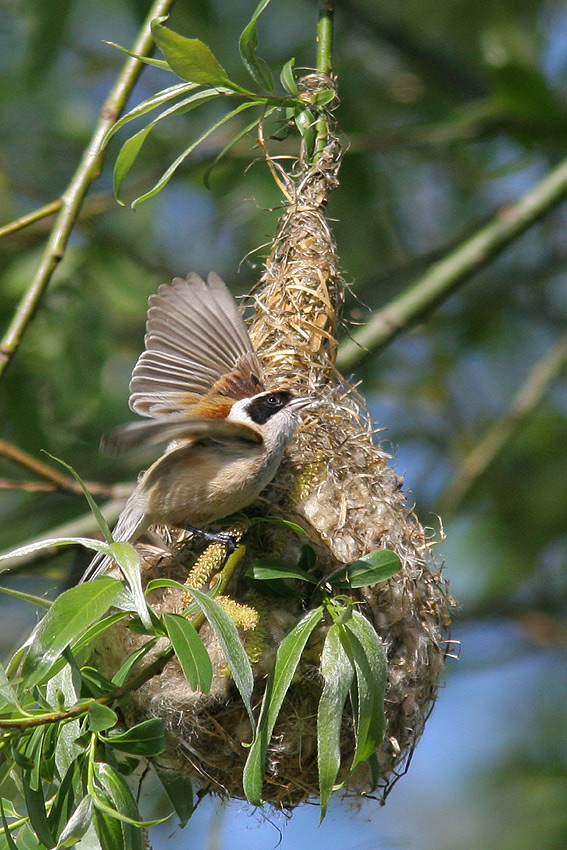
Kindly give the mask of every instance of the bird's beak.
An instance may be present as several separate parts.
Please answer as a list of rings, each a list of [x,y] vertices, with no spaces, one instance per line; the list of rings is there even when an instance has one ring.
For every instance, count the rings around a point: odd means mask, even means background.
[[[295,397],[288,402],[288,407],[295,411],[298,411],[310,406],[315,405],[319,400],[314,397]]]

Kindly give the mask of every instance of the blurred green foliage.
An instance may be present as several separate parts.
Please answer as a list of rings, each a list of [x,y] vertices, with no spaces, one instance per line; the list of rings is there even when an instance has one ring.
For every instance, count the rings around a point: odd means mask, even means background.
[[[334,60],[342,103],[336,116],[349,145],[329,211],[346,277],[351,284],[345,311],[345,332],[412,283],[436,259],[527,190],[565,155],[567,136],[567,10],[554,0],[486,0],[481,5],[421,0],[344,0],[338,3]],[[0,387],[2,438],[38,457],[42,448],[72,464],[85,479],[109,483],[134,479],[139,467],[127,457],[107,460],[97,452],[100,435],[129,416],[127,401],[129,374],[142,345],[147,296],[177,273],[218,271],[240,294],[256,283],[278,215],[279,193],[248,136],[212,171],[210,191],[203,186],[202,175],[229,137],[222,131],[181,168],[159,196],[133,210],[116,206],[112,196],[112,165],[125,134],[114,139],[66,255]],[[505,411],[534,363],[546,353],[564,330],[567,311],[567,211],[562,204],[455,294],[424,323],[363,366],[358,375],[384,439],[391,442],[422,521],[433,523],[438,502],[468,451]],[[143,0],[60,0],[56,5],[32,1],[4,7],[0,35],[0,225],[57,198],[69,181],[123,57],[102,39],[130,45],[149,4]],[[488,613],[506,617],[534,611],[558,626],[549,640],[552,648],[564,641],[567,544],[567,385],[564,373],[552,386],[526,426],[511,441],[459,506],[443,517],[448,539],[441,547],[456,596],[463,602],[462,616],[479,622]],[[208,43],[231,77],[246,85],[236,40],[255,3],[179,0],[169,21],[172,29]],[[0,551],[47,531],[86,511],[80,495],[1,489]],[[260,53],[273,69],[296,55],[298,67],[314,65],[315,6],[307,0],[275,0],[259,22]],[[128,202],[157,179],[182,148],[219,116],[214,105],[155,129],[122,190]],[[0,256],[0,331],[5,328],[35,269],[50,224],[47,219],[4,239]],[[540,811],[553,812],[565,793],[565,763],[541,754],[537,764],[524,759],[498,774],[510,795],[537,796]],[[146,68],[131,100],[130,108],[168,83],[158,69]],[[32,475],[0,457],[0,479],[29,481]],[[494,846],[559,847],[552,839],[518,844],[504,842],[505,823]],[[273,145],[274,153],[295,153],[298,141],[292,137]],[[566,726],[561,712],[552,723]],[[57,562],[68,568],[70,555]]]

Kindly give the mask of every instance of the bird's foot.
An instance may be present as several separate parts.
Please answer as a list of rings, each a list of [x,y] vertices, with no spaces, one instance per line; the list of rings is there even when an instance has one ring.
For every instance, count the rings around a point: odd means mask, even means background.
[[[227,549],[227,553],[230,554],[237,548],[238,541],[235,535],[226,531],[213,532],[187,525],[182,526],[187,530],[201,537],[206,541],[210,543],[215,542],[223,544]]]

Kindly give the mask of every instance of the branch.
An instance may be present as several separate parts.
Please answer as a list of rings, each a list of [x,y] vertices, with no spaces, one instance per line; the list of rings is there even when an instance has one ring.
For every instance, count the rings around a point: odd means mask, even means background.
[[[37,272],[27,292],[22,299],[0,345],[0,378],[6,369],[19,345],[22,337],[37,309],[54,271],[64,254],[69,236],[77,217],[84,198],[92,182],[99,174],[102,160],[103,142],[107,132],[115,123],[133,88],[143,66],[137,59],[128,58],[102,108],[99,120],[95,128],[90,142],[68,187],[61,197],[61,208],[53,227]],[[151,20],[168,12],[175,0],[154,0],[132,51],[145,56],[152,50],[154,44],[150,29]]]
[[[116,701],[132,691],[137,689],[148,680],[161,673],[166,664],[174,655],[173,647],[169,646],[133,678],[104,696],[83,701],[60,711],[17,718],[0,719],[0,729],[6,729],[15,728],[23,730],[44,725],[62,722],[87,714],[91,705],[96,703],[103,705]]]
[[[0,455],[43,478],[52,486],[37,485],[32,482],[12,482],[13,486],[25,489],[58,489],[69,492],[83,494],[83,490],[78,482],[9,443],[0,439]],[[87,488],[94,494],[108,498],[117,495],[117,487],[110,485],[105,485],[94,482],[86,482]],[[8,483],[4,482],[1,486],[6,487]],[[123,492],[118,487],[119,493]]]
[[[0,238],[18,231],[36,222],[57,212],[62,207],[62,199],[56,199],[56,200],[21,217],[0,228]]]
[[[414,324],[450,296],[454,290],[501,252],[515,239],[567,196],[567,159],[560,164],[515,204],[498,212],[494,218],[473,236],[437,263],[417,282],[376,313],[367,325],[354,332],[350,338],[341,344],[337,361],[337,367],[343,371],[355,368],[363,362],[372,354],[383,349],[401,332]]]
[[[490,427],[485,435],[463,460],[454,478],[441,498],[439,508],[440,513],[455,511],[472,488],[476,481],[480,479],[502,450],[538,406],[551,384],[567,364],[567,333],[554,345],[550,351],[533,366],[525,382],[516,394],[506,415]]]
[[[317,31],[317,71],[330,77],[332,73],[332,56],[333,34],[334,0],[320,0],[319,7]]]

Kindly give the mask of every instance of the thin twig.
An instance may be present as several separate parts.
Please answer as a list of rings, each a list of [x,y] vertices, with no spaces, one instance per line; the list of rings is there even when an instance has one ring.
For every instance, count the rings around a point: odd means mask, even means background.
[[[0,238],[18,231],[36,222],[57,212],[62,207],[62,199],[56,199],[48,204],[29,213],[15,220],[4,226],[0,227]]]
[[[99,120],[78,167],[61,199],[61,209],[55,222],[34,279],[21,301],[8,328],[0,346],[0,377],[11,361],[48,285],[54,271],[64,254],[69,236],[77,218],[82,202],[92,182],[100,172],[104,139],[108,130],[117,120],[130,94],[143,66],[137,59],[129,58],[126,62],[102,108]],[[155,0],[133,47],[133,52],[146,56],[152,49],[154,44],[150,28],[151,20],[168,13],[175,0]]]
[[[65,491],[82,494],[83,490],[77,481],[68,477],[60,472],[4,440],[0,439],[0,455],[43,478],[52,485],[46,488],[44,484],[42,489],[51,489],[55,488]],[[108,498],[116,495],[116,487],[93,482],[85,482],[87,487],[93,494]],[[26,482],[13,482],[15,486],[24,489],[37,489],[32,482],[26,488]]]
[[[567,364],[567,333],[552,347],[550,351],[533,366],[524,383],[514,397],[507,413],[490,427],[484,436],[463,460],[454,478],[441,498],[439,508],[440,513],[454,512],[495,459],[537,407],[552,383]]]
[[[104,705],[118,700],[130,692],[137,689],[148,680],[161,673],[166,664],[174,655],[173,647],[169,647],[162,652],[151,662],[147,665],[135,676],[106,695],[98,698],[88,699],[60,711],[17,718],[0,720],[0,728],[10,729],[11,728],[26,729],[49,724],[64,722],[87,713],[91,705],[96,704]]]
[[[460,246],[434,265],[421,279],[376,313],[366,325],[353,333],[350,339],[344,341],[338,350],[337,366],[343,371],[355,368],[371,355],[383,349],[401,332],[418,321],[449,297],[458,286],[466,281],[546,213],[567,196],[567,159],[560,164],[515,204],[501,211],[486,225]]]
[[[317,32],[317,70],[328,77],[332,76],[332,56],[334,12],[334,0],[320,0],[319,5]],[[317,133],[314,151],[314,162],[320,158],[327,143],[329,130],[328,123],[324,115],[318,118],[316,127]]]
[[[333,22],[334,14],[334,0],[321,0],[319,7],[319,11],[317,31],[317,71],[330,77],[332,71]]]
[[[63,204],[60,198],[43,207],[39,208],[28,214],[11,222],[0,228],[0,237],[11,235],[20,240],[25,239],[29,242],[38,241],[44,238],[45,234],[50,232],[51,226],[45,219],[59,210]],[[97,192],[88,197],[83,204],[77,221],[83,221],[98,215],[116,204],[113,192]],[[28,226],[40,222],[40,226],[33,228],[31,236],[23,232]]]

